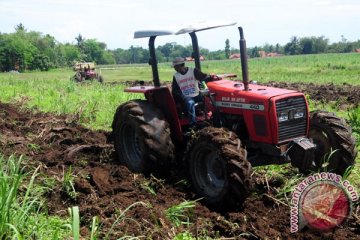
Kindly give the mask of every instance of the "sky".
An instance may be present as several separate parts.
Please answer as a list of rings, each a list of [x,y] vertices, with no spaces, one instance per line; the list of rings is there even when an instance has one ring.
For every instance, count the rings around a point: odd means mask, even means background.
[[[243,27],[248,47],[261,46],[267,43],[275,45],[277,43],[284,45],[294,36],[300,37],[323,36],[329,39],[330,43],[340,41],[343,37],[349,41],[356,41],[360,39],[360,0],[354,0],[215,0],[184,0],[180,1],[166,0],[0,0],[0,33],[13,33],[16,25],[22,23],[28,31],[35,31],[54,36],[56,40],[62,43],[76,43],[75,37],[80,34],[86,39],[95,39],[106,44],[109,49],[127,49],[131,46],[138,46],[147,48],[148,39],[133,39],[134,32],[140,30],[175,30],[190,25],[207,22],[210,24],[219,22],[224,23],[236,22],[236,25],[203,31],[197,34],[199,45],[212,51],[224,49],[226,39],[230,40],[230,47],[238,48],[239,34],[237,26]],[[169,42],[174,42],[186,46],[191,44],[191,40],[187,33],[182,35],[161,36],[156,38],[156,45],[163,45]]]

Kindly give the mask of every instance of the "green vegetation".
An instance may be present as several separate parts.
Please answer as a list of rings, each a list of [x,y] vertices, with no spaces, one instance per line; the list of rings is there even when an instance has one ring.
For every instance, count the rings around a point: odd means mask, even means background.
[[[69,80],[68,75],[64,74],[59,71],[52,71],[45,73],[4,74],[0,74],[0,80],[1,84],[0,89],[1,93],[0,100],[4,102],[17,101],[26,103],[28,107],[37,109],[44,112],[52,112],[58,114],[73,114],[73,119],[78,122],[90,127],[97,128],[109,129],[116,107],[122,102],[134,97],[141,98],[139,94],[123,94],[124,85],[102,85],[96,82],[92,82],[88,84],[77,84]]]
[[[165,180],[156,178],[156,177],[151,174],[149,178],[142,179],[142,180],[139,184],[139,186],[140,188],[145,190],[149,192],[150,194],[155,195],[156,195],[159,190],[165,188],[164,186]]]
[[[28,31],[22,23],[15,27],[15,32],[6,34],[0,33],[0,71],[6,71],[17,70],[21,71],[34,70],[48,71],[49,69],[68,66],[71,66],[74,61],[96,62],[98,64],[114,64],[147,63],[149,58],[149,50],[141,47],[136,47],[132,46],[128,49],[123,49],[119,48],[114,50],[107,49],[106,43],[100,42],[95,39],[86,39],[80,34],[74,38],[76,44],[64,43],[59,43],[53,36],[34,31]],[[272,45],[267,43],[262,46],[256,46],[248,49],[248,55],[251,57],[260,57],[259,51],[272,52],[285,55],[309,54],[330,53],[349,53],[360,47],[360,40],[353,42],[349,42],[343,36],[340,42],[329,44],[329,40],[323,36],[319,37],[292,37],[288,43],[283,46],[279,44]],[[192,55],[192,46],[184,46],[171,42],[156,48],[158,62],[167,62],[177,56],[188,57]],[[212,51],[200,47],[200,54],[204,56],[207,60],[224,60],[229,58],[230,54],[239,53],[237,42],[231,47],[229,40],[224,38],[224,46],[218,46],[222,50]],[[134,38],[134,46],[137,42]],[[238,31],[235,27],[233,31]]]
[[[72,171],[72,167],[70,166],[66,172],[63,168],[62,186],[63,191],[72,199],[76,199],[77,194],[74,186],[74,182],[76,177],[73,173]]]
[[[69,208],[69,211],[71,218],[72,223],[71,223],[70,227],[72,231],[73,237],[73,238],[77,240],[80,239],[80,220],[79,209],[76,205],[76,207]]]
[[[191,233],[189,232],[183,232],[185,233],[180,233],[175,236],[174,239],[175,240],[194,240],[198,238],[193,237]]]
[[[358,145],[360,142],[360,107],[353,109],[348,112],[348,116],[350,124],[351,124],[353,132],[356,137]]]
[[[21,166],[24,157],[14,157],[16,156],[5,157],[0,154],[0,239],[64,239],[68,236],[67,233],[66,226],[67,220],[54,216],[50,217],[45,214],[43,209],[43,203],[39,194],[40,191],[35,190],[35,187],[39,188],[39,186],[35,186],[34,182],[37,175],[37,170],[31,172],[25,173]]]
[[[346,83],[354,85],[360,85],[360,67],[359,69],[360,59],[359,54],[320,54],[318,55],[308,55],[290,56],[274,58],[256,59],[251,60],[249,65],[250,73],[250,78],[261,82],[274,81],[296,82],[320,84],[328,83],[341,84]]]
[[[191,223],[190,219],[193,214],[193,210],[196,205],[196,201],[185,201],[171,207],[166,210],[166,216],[177,228],[181,225],[190,225]]]
[[[325,54],[309,55],[287,56],[281,57],[249,59],[249,75],[251,80],[260,82],[276,81],[312,83],[319,84],[330,83],[339,84],[348,83],[354,85],[360,85],[360,59],[359,54],[352,53],[350,54]],[[150,81],[152,79],[151,68],[146,64],[133,66],[131,65],[119,65],[115,68],[111,70],[103,69],[102,73],[107,81],[142,80]],[[239,60],[225,60],[221,61],[206,61],[202,62],[202,72],[218,74],[231,73],[237,74],[238,78],[241,79],[241,69]],[[161,81],[171,81],[174,70],[169,63],[159,63],[159,75]],[[191,62],[186,64],[194,67],[194,63]],[[117,66],[105,66],[108,67],[115,67]]]

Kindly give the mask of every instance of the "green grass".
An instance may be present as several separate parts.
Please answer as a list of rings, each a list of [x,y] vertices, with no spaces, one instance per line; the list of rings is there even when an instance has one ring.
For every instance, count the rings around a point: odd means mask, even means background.
[[[259,80],[259,82],[276,81],[297,82],[321,84],[328,83],[340,84],[345,83],[356,85],[360,84],[360,55],[352,52],[351,54],[325,54],[311,55],[289,56],[274,58],[256,59],[250,60],[249,64],[250,78],[255,80]]]
[[[174,205],[167,209],[165,214],[168,219],[172,223],[177,227],[181,225],[191,225],[191,220],[189,220],[193,217],[194,213],[194,209],[196,205],[196,201],[184,201],[176,205]]]
[[[43,112],[51,112],[57,114],[73,114],[75,119],[81,124],[96,129],[108,129],[110,128],[114,112],[119,104],[133,98],[143,98],[143,95],[137,94],[124,94],[124,85],[103,85],[96,82],[91,82],[83,84],[77,84],[69,80],[66,74],[62,77],[58,70],[47,73],[38,73],[12,74],[4,73],[0,74],[0,93],[1,91],[0,101],[5,102],[11,102],[16,101],[21,102],[25,102],[27,107],[31,108],[35,108]]]
[[[77,193],[75,189],[75,185],[74,182],[76,177],[73,173],[72,171],[72,167],[70,166],[67,170],[63,169],[63,176],[61,180],[62,180],[62,190],[67,194],[69,198],[74,199],[76,199],[77,195]]]
[[[0,239],[65,239],[68,235],[65,225],[68,221],[55,216],[50,217],[42,210],[43,204],[41,197],[37,194],[40,192],[34,189],[41,187],[35,185],[34,182],[37,175],[37,170],[25,173],[24,169],[21,166],[24,157],[16,157],[13,155],[9,157],[5,157],[0,154]]]
[[[165,180],[156,178],[155,176],[151,174],[150,177],[142,179],[143,180],[139,183],[138,184],[141,189],[145,190],[151,194],[154,195],[156,195],[159,189],[163,189],[164,187]]]
[[[310,55],[288,56],[269,58],[259,58],[249,59],[248,65],[250,79],[260,82],[277,81],[295,82],[314,83],[319,84],[332,82],[336,84],[349,83],[349,84],[360,85],[360,55],[356,53],[350,53],[348,54],[324,54]],[[110,66],[117,69],[109,70],[105,69],[101,71],[106,81],[143,80],[149,81],[152,79],[151,68],[148,64],[138,65],[132,66],[133,65]],[[222,61],[203,61],[201,64],[203,72],[216,74],[231,73],[237,74],[238,78],[241,79],[241,73],[240,60],[224,60]],[[158,63],[160,80],[163,81],[171,81],[174,71],[170,63]],[[186,64],[194,67],[193,62]]]
[[[352,109],[349,111],[348,112],[348,118],[350,123],[352,127],[353,132],[357,139],[357,143],[360,144],[360,105],[359,107]]]

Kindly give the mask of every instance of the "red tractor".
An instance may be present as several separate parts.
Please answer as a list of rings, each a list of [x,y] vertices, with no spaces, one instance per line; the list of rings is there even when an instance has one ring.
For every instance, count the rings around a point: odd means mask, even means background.
[[[135,38],[149,37],[150,63],[152,69],[154,86],[136,86],[128,88],[124,92],[144,93],[146,100],[132,100],[119,106],[117,110],[112,124],[115,148],[117,158],[131,170],[135,172],[148,173],[163,170],[168,171],[179,166],[186,166],[195,192],[209,204],[228,203],[241,203],[249,191],[251,184],[252,166],[290,163],[302,172],[320,169],[342,174],[353,165],[357,153],[354,138],[349,127],[343,119],[338,118],[335,114],[322,111],[309,112],[308,104],[304,94],[296,91],[257,85],[249,82],[247,62],[246,45],[241,26],[239,27],[242,76],[243,82],[224,79],[209,82],[203,93],[203,102],[199,104],[199,114],[196,121],[203,126],[192,134],[188,134],[188,121],[179,111],[169,88],[160,84],[154,43],[157,36],[174,34],[169,31],[135,31]],[[175,34],[189,33],[192,41],[195,66],[201,70],[196,32],[217,27],[229,26],[234,24],[182,29]],[[186,164],[179,165],[179,161]]]
[[[76,62],[74,65],[73,69],[75,72],[71,79],[76,82],[82,82],[86,80],[96,80],[100,82],[101,83],[105,82],[104,81],[103,77],[95,71],[95,64],[92,62]]]

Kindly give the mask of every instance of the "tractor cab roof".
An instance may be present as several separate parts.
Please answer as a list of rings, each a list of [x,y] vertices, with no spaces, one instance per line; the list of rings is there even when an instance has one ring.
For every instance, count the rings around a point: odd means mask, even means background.
[[[201,23],[186,26],[176,30],[142,30],[134,32],[134,38],[149,38],[149,48],[150,56],[149,63],[152,67],[154,86],[160,86],[159,77],[157,66],[157,63],[155,51],[155,39],[157,36],[172,35],[176,35],[188,33],[191,37],[192,41],[193,52],[192,56],[195,61],[195,67],[201,70],[200,61],[200,56],[198,43],[196,33],[200,31],[207,30],[220,27],[231,26],[236,24],[236,22],[228,22],[224,23],[216,22],[218,23],[213,23],[199,22]]]
[[[140,31],[136,31],[134,34],[134,38],[142,38],[158,36],[168,35],[172,35],[175,34],[171,31],[165,30],[142,30]]]
[[[141,38],[152,37],[168,35],[176,35],[188,33],[197,32],[205,30],[207,30],[220,27],[231,26],[236,24],[236,22],[226,23],[212,23],[212,24],[204,22],[202,22],[197,24],[191,25],[189,25],[178,30],[171,29],[167,30],[144,30],[136,31],[134,34],[134,38]]]
[[[175,32],[176,35],[188,33],[197,32],[211,29],[220,27],[231,26],[236,24],[236,22],[226,23],[214,23],[210,24],[205,22],[201,22],[201,23],[194,25],[190,25]]]

